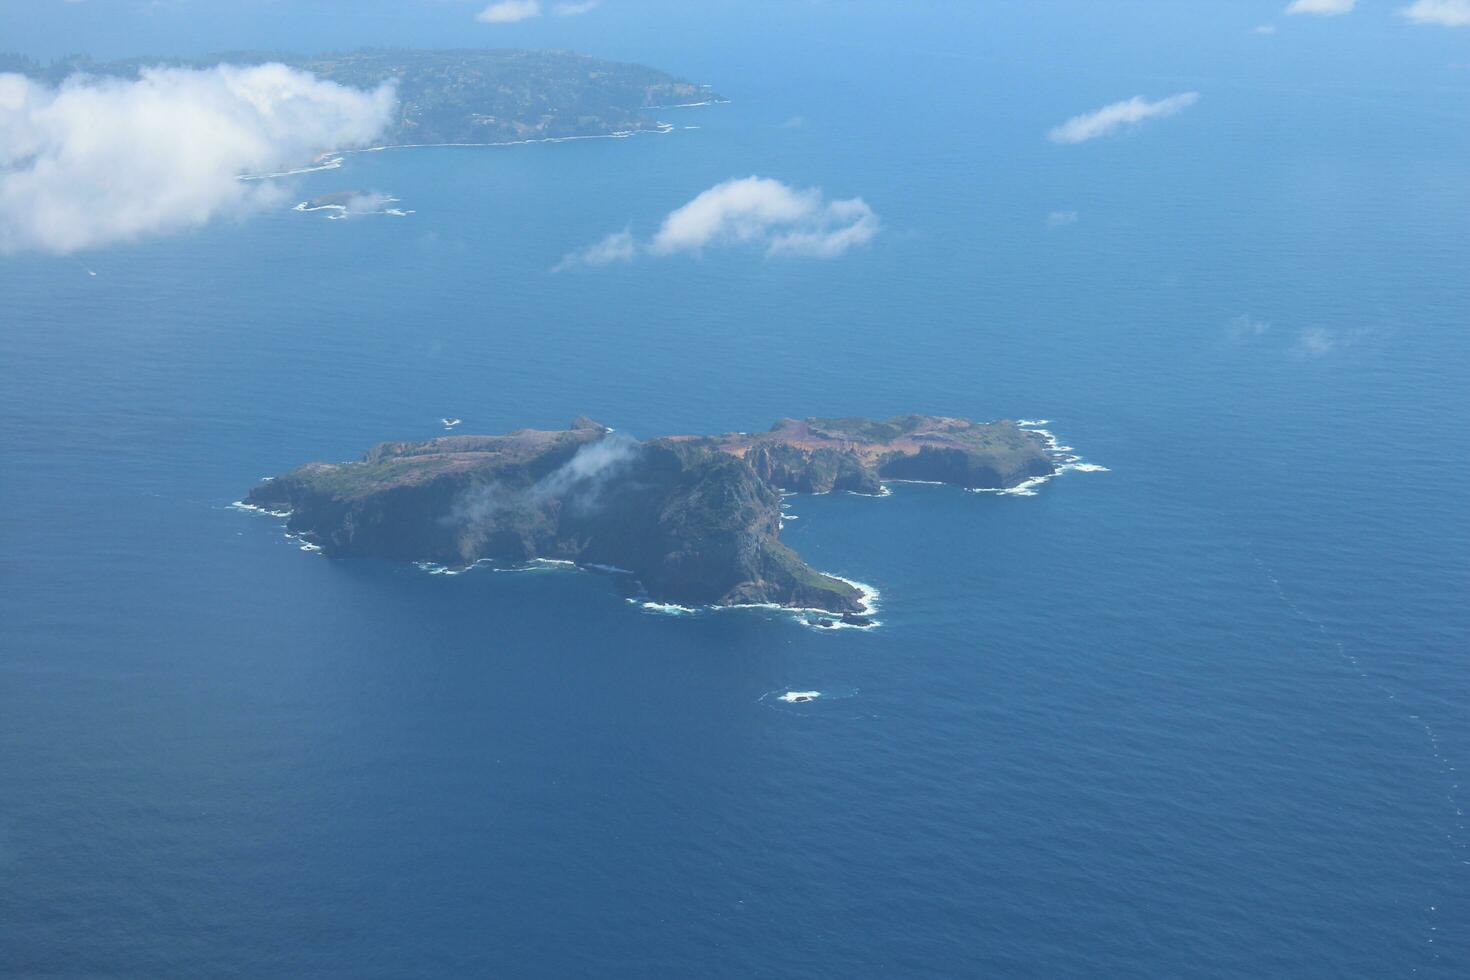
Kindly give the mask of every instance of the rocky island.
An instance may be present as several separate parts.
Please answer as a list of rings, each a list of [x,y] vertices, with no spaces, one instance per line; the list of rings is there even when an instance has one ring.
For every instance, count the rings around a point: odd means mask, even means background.
[[[288,517],[288,528],[330,557],[355,556],[467,566],[483,560],[513,563],[549,559],[624,570],[654,600],[685,605],[767,604],[832,613],[863,626],[868,607],[862,590],[846,580],[814,570],[780,541],[782,492],[883,493],[882,480],[920,480],[998,491],[1052,475],[1065,464],[1046,434],[1010,421],[982,423],[947,417],[911,415],[880,421],[861,419],[782,419],[765,433],[661,437],[640,442],[584,417],[562,431],[520,430],[501,436],[451,435],[419,442],[383,442],[356,462],[308,464],[257,486],[242,504]]]

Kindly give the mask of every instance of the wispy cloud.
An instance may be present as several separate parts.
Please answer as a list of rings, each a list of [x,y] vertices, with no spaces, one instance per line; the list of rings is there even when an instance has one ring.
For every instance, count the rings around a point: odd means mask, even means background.
[[[1271,356],[1285,356],[1297,359],[1319,359],[1356,345],[1375,335],[1376,331],[1367,327],[1337,329],[1320,326],[1305,327],[1293,331],[1279,330],[1268,321],[1250,314],[1243,314],[1230,319],[1226,325],[1226,335],[1231,344],[1254,347]]]
[[[1227,326],[1227,333],[1231,340],[1237,342],[1247,342],[1266,335],[1271,330],[1271,325],[1266,321],[1247,314],[1243,314],[1232,319]]]
[[[1398,10],[1399,15],[1419,24],[1432,24],[1450,27],[1470,26],[1470,0],[1418,0]]]
[[[279,202],[279,193],[266,181],[241,181],[240,174],[277,171],[299,166],[324,151],[365,144],[375,138],[391,120],[396,98],[390,85],[369,93],[320,80],[308,73],[273,64],[250,67],[220,66],[205,70],[147,69],[134,79],[74,77],[56,89],[15,74],[0,74],[0,252],[31,250],[64,253],[150,235],[195,228],[220,215],[236,215]]]
[[[1333,16],[1349,13],[1354,9],[1357,0],[1293,0],[1283,11],[1290,15],[1303,15]]]
[[[609,431],[600,439],[582,445],[567,462],[529,486],[521,487],[495,482],[471,488],[456,497],[449,514],[439,522],[445,526],[492,527],[509,515],[533,512],[554,503],[579,513],[595,512],[603,507],[603,496],[638,460],[642,452],[642,446],[629,435]]]
[[[553,11],[558,17],[570,17],[585,14],[600,6],[602,0],[581,0],[581,2],[563,2],[555,4]]]
[[[409,213],[394,209],[389,210],[389,205],[399,203],[397,198],[385,193],[374,191],[367,191],[352,194],[343,201],[341,211],[337,213],[337,217],[343,218],[366,215],[379,215],[390,213],[402,215]]]
[[[1199,93],[1191,91],[1177,94],[1152,102],[1140,96],[1108,105],[1093,112],[1076,116],[1049,131],[1048,137],[1053,143],[1074,144],[1135,128],[1146,120],[1174,115],[1198,101]]]
[[[541,16],[541,8],[539,0],[500,0],[486,6],[477,16],[477,20],[488,23],[514,23]]]
[[[769,255],[801,255],[830,258],[871,240],[878,230],[878,217],[860,197],[827,202],[819,189],[798,190],[774,179],[753,176],[717,184],[668,215],[648,247],[653,254],[666,255],[678,252],[696,252],[713,245],[752,243],[764,246]]]
[[[1053,228],[1066,226],[1076,223],[1079,219],[1079,213],[1074,210],[1061,210],[1049,212],[1046,221],[1047,226]]]
[[[700,254],[707,248],[744,245],[761,248],[768,256],[793,256],[830,259],[871,241],[879,231],[879,218],[862,198],[827,200],[818,188],[799,190],[774,179],[752,176],[715,185],[668,214],[650,240],[640,244],[629,231],[612,234],[589,247],[564,257],[555,269],[633,260],[640,253],[661,257],[684,253]]]
[[[1323,327],[1309,327],[1300,331],[1291,349],[1292,354],[1302,357],[1321,357],[1337,349],[1348,340],[1335,332]]]
[[[1252,32],[1259,35],[1274,35],[1277,31],[1277,27],[1273,24],[1268,23],[1253,27]]]
[[[587,248],[567,255],[553,268],[554,272],[560,271],[580,265],[591,266],[602,266],[618,262],[628,262],[633,260],[638,252],[638,246],[630,230],[610,234]]]

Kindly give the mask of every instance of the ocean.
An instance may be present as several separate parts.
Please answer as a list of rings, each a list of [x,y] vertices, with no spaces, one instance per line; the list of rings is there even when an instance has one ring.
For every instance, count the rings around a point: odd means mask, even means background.
[[[536,145],[371,152],[285,183],[281,206],[251,220],[79,255],[0,257],[0,975],[20,977],[378,977],[1463,976],[1470,972],[1470,831],[1460,767],[1470,762],[1466,392],[1470,194],[1464,73],[1310,78],[1306,67],[1229,53],[1287,39],[1231,38],[1198,75],[1123,73],[1104,86],[1094,61],[1069,82],[987,40],[984,52],[926,20],[920,51],[838,36],[815,64],[779,40],[762,71],[747,62],[754,34],[711,54],[641,58],[716,84],[731,104],[661,111],[668,134]],[[407,564],[325,559],[285,537],[279,520],[230,508],[261,478],[307,461],[353,459],[377,441],[438,434],[562,426],[581,413],[637,436],[761,429],[783,416],[911,413],[1039,420],[1100,472],[1068,472],[1024,497],[897,483],[889,497],[792,496],[784,538],[815,566],[878,588],[880,629],[821,631],[770,609],[663,615],[627,603],[603,576],[569,569],[432,575]],[[874,243],[832,260],[770,257],[741,247],[552,272],[563,256],[623,228],[646,238],[666,213],[721,180],[756,174],[867,201],[883,222]],[[1114,97],[1200,90],[1198,106],[1126,137],[1058,147],[1046,128]],[[394,195],[411,214],[332,219],[289,209],[306,197],[354,188]],[[835,52],[862,57],[862,71],[833,72]]]

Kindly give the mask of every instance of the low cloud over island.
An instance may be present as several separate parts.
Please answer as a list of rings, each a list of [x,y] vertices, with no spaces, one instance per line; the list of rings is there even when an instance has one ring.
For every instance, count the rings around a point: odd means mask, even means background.
[[[279,203],[281,191],[264,181],[241,181],[241,175],[296,168],[322,152],[367,144],[381,133],[392,119],[397,96],[389,84],[370,92],[345,87],[278,64],[245,67],[224,65],[204,70],[172,68],[144,69],[137,78],[75,77],[55,88],[17,74],[0,74],[0,252],[38,251],[63,254],[151,235],[195,229],[219,216],[236,216]]]
[[[872,241],[880,227],[879,217],[862,198],[828,200],[818,188],[797,189],[775,179],[753,176],[719,183],[668,214],[652,238],[640,242],[630,230],[613,233],[593,245],[565,256],[553,271],[580,266],[598,266],[633,260],[641,254],[660,257],[682,253],[701,254],[707,248],[738,246],[759,248],[769,256],[794,256],[831,259]]]

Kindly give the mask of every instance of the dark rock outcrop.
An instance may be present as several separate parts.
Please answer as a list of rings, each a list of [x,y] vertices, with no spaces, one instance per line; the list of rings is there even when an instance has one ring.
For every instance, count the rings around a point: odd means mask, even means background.
[[[762,479],[783,490],[800,493],[827,493],[835,490],[869,494],[880,494],[882,487],[877,471],[857,458],[855,454],[830,447],[806,448],[787,443],[767,442],[751,446],[745,457]]]

